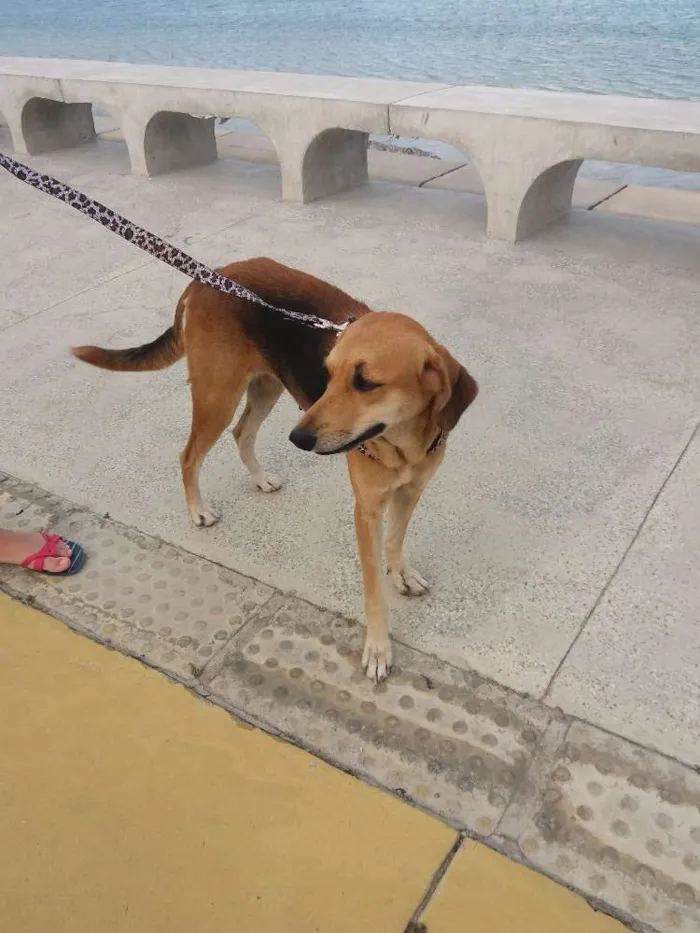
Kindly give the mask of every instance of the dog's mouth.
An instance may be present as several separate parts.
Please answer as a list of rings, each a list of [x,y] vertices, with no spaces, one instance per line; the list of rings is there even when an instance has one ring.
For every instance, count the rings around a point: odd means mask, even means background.
[[[331,450],[317,450],[318,455],[335,455],[349,452],[364,443],[382,434],[386,429],[386,424],[382,423],[377,423],[368,428],[355,438],[339,447]]]

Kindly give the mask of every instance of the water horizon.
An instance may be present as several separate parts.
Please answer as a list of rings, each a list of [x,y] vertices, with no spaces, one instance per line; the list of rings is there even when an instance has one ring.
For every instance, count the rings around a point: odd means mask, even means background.
[[[389,78],[459,84],[475,84],[700,101],[700,10],[697,0],[615,0],[431,0],[218,0],[150,0],[106,0],[89,6],[85,0],[65,0],[58,9],[54,0],[35,0],[26,6],[15,0],[0,0],[0,55],[11,56],[94,59],[110,61]],[[700,176],[587,162],[585,174],[634,182],[689,188],[700,187]],[[422,140],[424,149],[448,158],[451,150],[443,144]]]
[[[65,0],[58,9],[54,0],[36,0],[24,6],[16,0],[0,0],[0,55],[58,57],[359,76],[465,84],[477,84],[700,100],[700,14],[696,0],[615,0],[436,0],[285,0],[157,0],[106,0],[92,5],[83,0]]]

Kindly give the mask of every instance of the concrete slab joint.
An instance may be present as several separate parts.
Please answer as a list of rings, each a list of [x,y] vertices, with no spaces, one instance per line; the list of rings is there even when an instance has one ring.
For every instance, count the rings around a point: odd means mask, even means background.
[[[618,161],[686,171],[700,171],[700,104],[686,101],[661,101],[509,89],[451,86],[323,76],[290,75],[106,63],[0,58],[0,109],[9,123],[16,152],[31,153],[77,145],[94,138],[90,103],[119,100],[123,132],[135,174],[153,175],[214,161],[216,154],[213,120],[192,115],[199,113],[240,116],[257,123],[273,140],[279,158],[284,199],[304,203],[362,184],[367,180],[367,135],[372,132],[436,138],[460,147],[481,176],[487,200],[489,236],[512,242],[528,238],[569,212],[577,173],[583,159]]]

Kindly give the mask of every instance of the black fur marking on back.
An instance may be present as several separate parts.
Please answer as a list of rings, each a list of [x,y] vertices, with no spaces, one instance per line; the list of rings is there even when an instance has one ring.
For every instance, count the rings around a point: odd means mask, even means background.
[[[292,394],[297,395],[297,390],[304,396],[296,399],[307,406],[318,400],[325,391],[328,379],[324,361],[337,339],[337,334],[329,331],[316,329],[286,318],[264,307],[251,308],[242,318],[243,327],[247,335],[260,349],[275,373]],[[306,301],[286,301],[284,306],[307,313],[317,313]]]

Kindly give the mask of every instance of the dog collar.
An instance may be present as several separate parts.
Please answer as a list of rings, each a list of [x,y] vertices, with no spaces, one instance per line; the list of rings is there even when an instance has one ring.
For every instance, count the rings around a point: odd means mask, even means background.
[[[441,430],[431,444],[426,453],[426,457],[445,445],[448,437],[447,432]],[[369,451],[365,444],[362,444],[354,449],[375,462],[380,462],[379,458]]]

